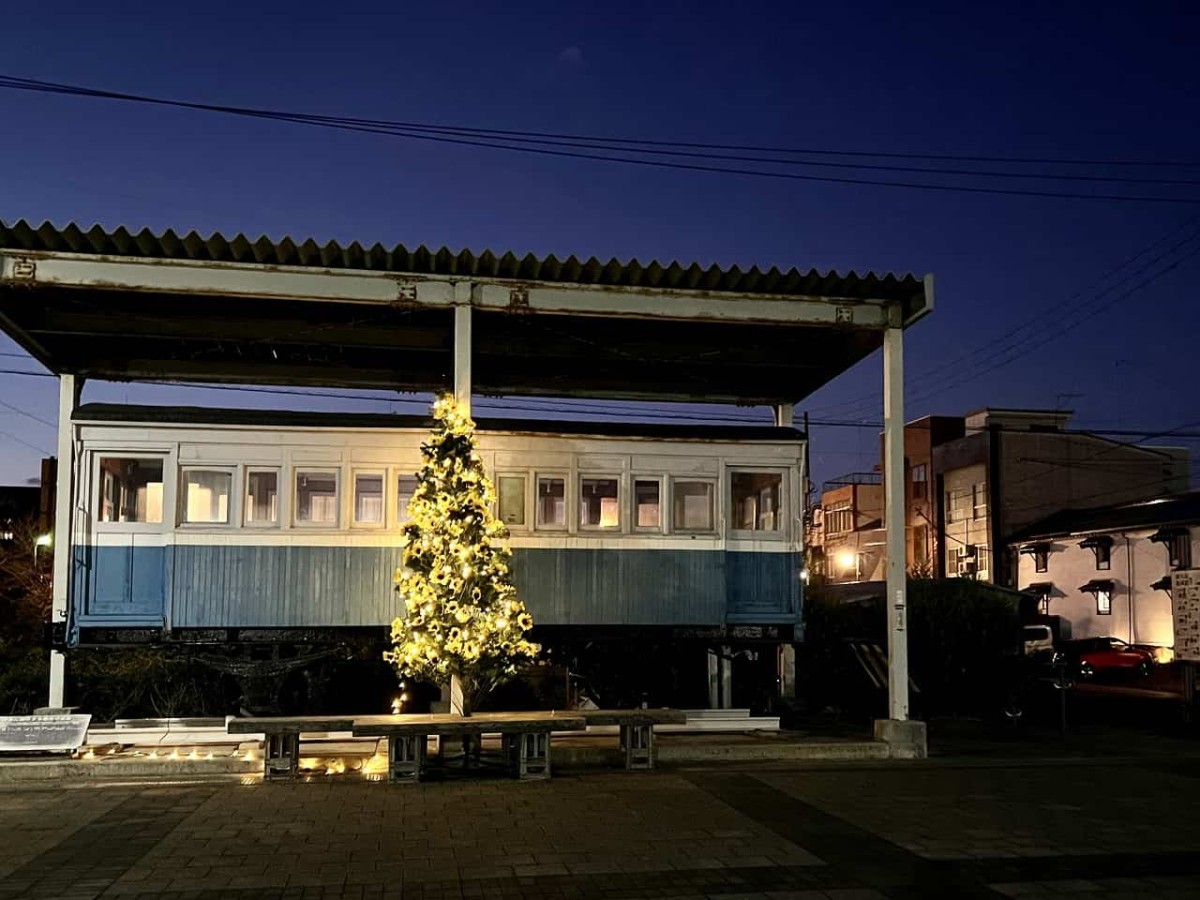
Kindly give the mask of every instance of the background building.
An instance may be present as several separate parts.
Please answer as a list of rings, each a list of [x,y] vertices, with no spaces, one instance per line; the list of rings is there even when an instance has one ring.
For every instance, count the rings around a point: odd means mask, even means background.
[[[1189,489],[1188,450],[1119,443],[1089,433],[1064,431],[1070,411],[990,409],[986,408],[965,417],[964,436],[932,448],[933,469],[937,480],[942,541],[938,574],[968,576],[1016,588],[1016,564],[1006,548],[1013,535],[1054,513],[1114,503],[1125,503],[1185,492]]]
[[[810,543],[818,574],[835,583],[878,580],[883,579],[885,556],[885,537],[883,529],[884,493],[881,476],[877,473],[852,473],[824,483],[819,505],[813,516],[814,527],[810,533]]]
[[[1200,556],[1200,492],[1175,497],[1061,512],[1035,523],[1014,536],[1009,547],[1018,560],[1019,588],[1038,597],[1039,613],[1057,616],[1070,623],[1071,638],[1112,636],[1134,643],[1171,647],[1174,641],[1170,592],[1172,572],[1191,567]]]

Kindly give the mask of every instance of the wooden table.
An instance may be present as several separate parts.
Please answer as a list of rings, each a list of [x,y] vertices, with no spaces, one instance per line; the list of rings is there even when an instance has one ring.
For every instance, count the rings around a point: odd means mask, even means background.
[[[519,781],[550,778],[550,733],[556,731],[577,731],[586,728],[586,721],[581,714],[574,712],[513,712],[479,713],[466,717],[450,714],[404,715],[406,714],[355,717],[352,730],[355,736],[387,737],[389,745],[388,781],[401,783],[421,781],[425,769],[427,740],[430,735],[446,736],[475,736],[498,733],[502,736],[505,757]]]
[[[298,776],[300,733],[308,732],[352,731],[354,716],[300,716],[296,717],[255,717],[235,718],[228,721],[226,725],[228,734],[264,734],[264,780],[293,780]]]
[[[625,755],[625,766],[627,770],[646,770],[654,768],[655,762],[653,726],[657,724],[686,724],[687,718],[684,712],[672,709],[596,709],[575,711],[590,725],[619,725],[620,747]]]

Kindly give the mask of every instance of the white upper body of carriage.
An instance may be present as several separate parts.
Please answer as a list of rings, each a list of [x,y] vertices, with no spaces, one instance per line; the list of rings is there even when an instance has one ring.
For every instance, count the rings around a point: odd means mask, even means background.
[[[169,628],[386,626],[404,607],[392,589],[392,575],[401,562],[400,535],[428,431],[419,427],[323,425],[315,413],[300,424],[272,424],[280,415],[265,412],[257,423],[169,422],[170,415],[90,419],[84,406],[74,420],[80,450],[74,499],[72,597],[73,628],[115,626]],[[584,433],[587,426],[530,423],[530,430],[480,428],[476,448],[498,490],[497,513],[509,527],[517,587],[539,625],[723,625],[731,623],[798,623],[800,611],[802,436],[790,431],[739,439],[730,429],[653,429],[630,425],[627,432]]]

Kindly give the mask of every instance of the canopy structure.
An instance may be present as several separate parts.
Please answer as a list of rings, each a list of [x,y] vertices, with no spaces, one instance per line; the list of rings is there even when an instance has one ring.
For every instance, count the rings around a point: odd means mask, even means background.
[[[417,390],[442,390],[454,381],[454,307],[469,306],[474,314],[471,347],[474,391],[484,394],[547,395],[779,404],[797,402],[879,347],[885,326],[908,326],[932,308],[931,277],[722,268],[691,265],[546,258],[506,254],[416,250],[259,238],[164,234],[18,223],[0,226],[0,327],[53,372],[107,380],[174,380]]]
[[[909,723],[906,628],[903,425],[903,330],[933,309],[933,276],[866,274],[609,261],[395,248],[259,238],[163,234],[18,223],[0,226],[0,328],[60,378],[56,546],[71,544],[74,451],[72,418],[84,380],[161,380],[440,391],[450,387],[468,410],[472,394],[561,396],[773,405],[778,426],[791,425],[792,406],[877,349],[883,347],[888,605],[889,718],[876,731],[896,746],[925,748],[920,723]],[[54,562],[53,625],[66,627],[70,554],[57,553]],[[49,706],[63,705],[65,659],[57,649],[51,655]]]

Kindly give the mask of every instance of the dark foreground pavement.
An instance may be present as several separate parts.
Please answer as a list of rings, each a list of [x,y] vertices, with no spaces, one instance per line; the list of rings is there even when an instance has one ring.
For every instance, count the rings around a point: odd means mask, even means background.
[[[1167,751],[1132,758],[957,758],[914,763],[727,765],[646,773],[588,772],[559,774],[552,782],[454,781],[409,787],[329,782],[288,785],[210,784],[88,787],[0,792],[0,898],[194,898],[198,900],[265,900],[269,898],[574,898],[705,897],[833,898],[1002,897],[1188,898],[1200,896],[1200,757]]]

